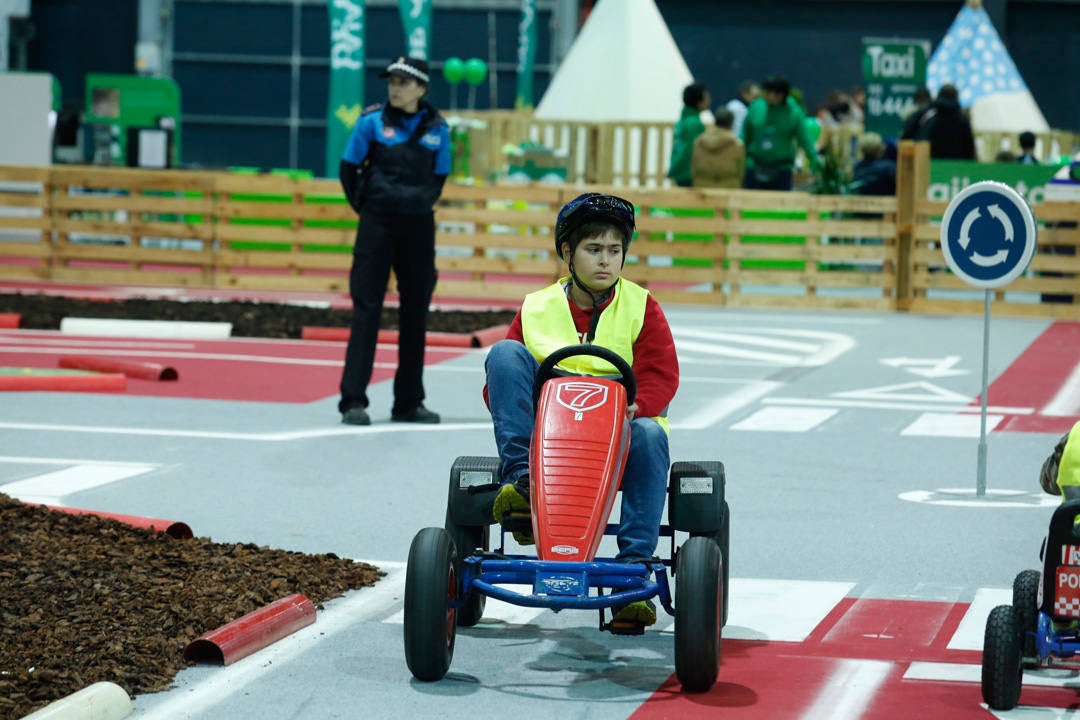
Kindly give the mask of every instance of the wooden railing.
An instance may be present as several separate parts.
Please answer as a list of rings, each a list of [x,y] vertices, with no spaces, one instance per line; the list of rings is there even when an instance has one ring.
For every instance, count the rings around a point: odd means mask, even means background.
[[[948,272],[937,240],[945,203],[926,201],[930,162],[925,143],[904,143],[900,150],[897,197],[830,196],[801,193],[540,184],[491,186],[448,184],[437,209],[438,297],[515,300],[566,272],[555,256],[551,229],[559,207],[581,191],[607,189],[629,198],[638,208],[637,234],[625,274],[666,302],[752,307],[843,308],[878,311],[981,312],[983,295]],[[151,286],[206,287],[346,292],[357,215],[343,201],[337,181],[214,173],[59,166],[51,168],[0,167],[0,279],[27,279]],[[1041,230],[1038,251],[1028,273],[996,293],[995,313],[1080,318],[1080,203],[1045,203],[1035,207]]]
[[[503,148],[527,142],[537,143],[558,152],[557,162],[566,168],[568,181],[572,183],[603,184],[652,187],[670,184],[666,176],[672,145],[673,123],[613,122],[593,122],[536,118],[532,113],[518,111],[496,110],[455,113],[460,117],[468,119],[474,125],[468,132],[471,148],[470,175],[485,181],[497,176],[508,160]],[[834,128],[824,128],[818,143],[819,149],[830,148],[843,167],[849,168],[856,159],[857,140],[864,130],[861,125],[849,124]],[[1080,150],[1080,136],[1060,129],[1036,133],[1036,152],[1042,158],[1054,158]],[[1014,133],[992,132],[975,132],[978,161],[992,162],[1000,150],[1008,148],[1016,152],[1019,140]]]

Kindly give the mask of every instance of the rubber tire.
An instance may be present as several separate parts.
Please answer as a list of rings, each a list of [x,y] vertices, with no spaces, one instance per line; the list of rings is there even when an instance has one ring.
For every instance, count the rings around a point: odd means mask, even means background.
[[[1001,605],[994,608],[988,616],[984,638],[981,687],[983,699],[992,710],[1011,710],[1018,704],[1022,685],[1022,632],[1020,615],[1012,605]]]
[[[447,531],[450,535],[455,547],[455,572],[459,582],[464,577],[463,568],[463,561],[477,549],[487,550],[489,543],[489,526],[464,526],[454,523],[448,511],[445,524]],[[481,620],[486,604],[486,596],[478,592],[468,592],[463,588],[459,588],[458,593],[464,599],[457,612],[456,622],[459,627],[473,627]]]
[[[729,554],[730,522],[729,506],[725,500],[724,505],[725,518],[723,528],[715,533],[690,533],[690,537],[707,537],[717,544],[721,550],[722,562],[722,569],[723,595],[722,626],[726,626],[728,618],[729,604],[728,599],[730,598],[729,587],[730,558]]]
[[[1024,658],[1034,658],[1037,652],[1034,634],[1037,630],[1039,610],[1038,605],[1038,590],[1041,577],[1039,570],[1022,570],[1014,579],[1012,591],[1012,604],[1019,614],[1021,630],[1025,633],[1022,646]]]
[[[721,655],[722,618],[724,601],[720,548],[712,539],[701,536],[689,538],[680,548],[677,558],[674,635],[676,675],[685,693],[707,692],[713,685],[718,675]]]
[[[416,679],[428,682],[442,679],[448,670],[452,659],[456,637],[456,609],[451,605],[458,595],[458,581],[455,570],[456,552],[450,535],[444,528],[431,527],[422,529],[414,538],[409,551],[406,575],[404,605],[404,640],[406,663]]]

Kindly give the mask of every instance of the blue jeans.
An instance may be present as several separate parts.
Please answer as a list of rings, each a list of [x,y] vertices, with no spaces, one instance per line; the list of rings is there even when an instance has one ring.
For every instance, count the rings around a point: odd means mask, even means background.
[[[621,519],[617,535],[620,559],[652,558],[655,554],[667,490],[667,478],[670,461],[667,432],[652,418],[638,418],[632,421],[630,449],[622,481]],[[502,483],[512,483],[529,472],[529,449],[534,423],[532,393],[534,377],[540,366],[521,342],[503,339],[492,347],[485,362],[489,404],[494,426],[494,432],[502,469]]]

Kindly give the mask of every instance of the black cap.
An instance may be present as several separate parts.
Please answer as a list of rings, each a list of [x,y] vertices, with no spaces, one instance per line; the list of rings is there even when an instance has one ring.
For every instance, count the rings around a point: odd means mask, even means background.
[[[428,63],[425,60],[411,57],[400,56],[393,61],[378,77],[385,78],[392,75],[408,79],[414,79],[426,85],[430,83]]]

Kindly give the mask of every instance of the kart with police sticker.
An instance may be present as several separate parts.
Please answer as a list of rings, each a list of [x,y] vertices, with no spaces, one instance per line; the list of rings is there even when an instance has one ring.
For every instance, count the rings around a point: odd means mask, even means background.
[[[1080,523],[1080,500],[1071,500],[1060,505],[1052,515],[1042,555],[1043,568],[1022,570],[1014,579],[1011,604],[994,607],[988,616],[985,628],[982,664],[982,695],[988,706],[996,710],[1010,710],[1019,703],[1025,669],[1061,668],[1073,671],[1080,670]]]
[[[434,682],[444,677],[452,661],[458,628],[475,626],[481,619],[488,596],[515,605],[554,610],[583,609],[598,611],[600,630],[619,634],[642,634],[642,625],[614,621],[614,609],[654,597],[674,621],[674,657],[677,676],[685,692],[705,692],[713,686],[719,671],[722,629],[728,613],[729,508],[725,498],[725,467],[718,461],[672,463],[669,473],[667,524],[661,526],[658,552],[668,555],[636,563],[596,557],[603,536],[614,534],[618,526],[608,524],[629,449],[630,423],[625,410],[634,400],[637,385],[631,367],[616,353],[595,345],[576,345],[555,351],[540,365],[534,384],[535,423],[530,453],[531,513],[508,515],[493,534],[492,504],[501,480],[498,457],[458,457],[451,468],[445,527],[427,527],[414,536],[408,556],[404,605],[404,639],[406,662],[415,678]],[[566,375],[556,364],[575,355],[592,355],[613,364],[620,374],[613,378]],[[537,555],[512,554],[505,549],[507,532],[531,533]],[[509,585],[528,586],[532,593],[518,592]]]

